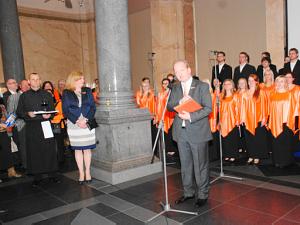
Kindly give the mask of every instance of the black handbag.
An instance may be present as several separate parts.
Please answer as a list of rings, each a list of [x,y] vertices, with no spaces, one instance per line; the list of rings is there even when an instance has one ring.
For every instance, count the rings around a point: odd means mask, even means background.
[[[90,130],[91,130],[98,127],[98,125],[95,118],[94,118],[90,120],[88,120],[86,124],[89,129]]]
[[[61,132],[61,128],[60,123],[52,123],[52,128],[53,134],[60,134]]]

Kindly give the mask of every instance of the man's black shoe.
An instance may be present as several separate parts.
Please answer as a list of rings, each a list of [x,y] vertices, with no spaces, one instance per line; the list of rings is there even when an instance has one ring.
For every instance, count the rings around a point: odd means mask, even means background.
[[[197,199],[196,203],[195,204],[196,207],[202,207],[203,206],[207,203],[207,199]]]
[[[175,204],[179,204],[184,202],[190,199],[192,199],[196,196],[186,196],[188,197],[184,196],[181,196],[181,197],[176,200],[175,199]]]
[[[50,177],[49,180],[50,182],[58,184],[62,182],[56,177]]]
[[[38,187],[40,185],[41,181],[42,180],[34,180],[32,183],[32,187]]]

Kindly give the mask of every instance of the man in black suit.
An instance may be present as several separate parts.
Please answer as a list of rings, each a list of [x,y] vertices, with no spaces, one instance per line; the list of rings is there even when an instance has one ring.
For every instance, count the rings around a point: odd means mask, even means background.
[[[284,66],[283,64],[283,68],[279,69],[278,71],[278,75],[285,75],[286,73],[284,67]],[[290,60],[289,56],[286,56],[284,59],[284,64],[285,64],[289,62],[290,62]]]
[[[212,74],[211,85],[213,88],[214,90],[214,86],[213,84],[215,79],[218,79],[222,86],[224,80],[228,79],[232,79],[232,67],[225,63],[225,53],[222,51],[219,52],[217,52],[217,56],[216,60],[217,62],[216,69],[214,65],[212,69]]]
[[[3,99],[5,107],[7,107],[7,102],[10,95],[17,93],[18,85],[15,79],[8,79],[6,82],[6,86],[8,90],[7,91],[3,93]]]
[[[244,78],[248,80],[249,75],[252,74],[256,74],[256,70],[255,67],[249,64],[250,59],[248,54],[245,52],[240,52],[239,57],[239,66],[236,67],[234,71],[234,77],[233,79],[236,86],[237,86],[238,81],[240,78]]]
[[[271,63],[271,59],[268,57],[263,57],[261,60],[261,66],[260,64],[257,68],[257,73],[259,80],[260,83],[263,83],[264,73],[267,69],[271,69],[274,75],[274,79],[276,78],[278,74],[277,71],[276,65],[272,64]]]
[[[296,85],[300,85],[300,62],[298,58],[299,56],[298,49],[294,48],[292,48],[289,50],[289,54],[290,62],[286,63],[285,62],[284,69],[285,71],[283,72],[287,73],[292,72],[294,74],[295,78],[294,82]]]
[[[169,111],[174,111],[174,107],[192,98],[203,107],[196,111],[191,113],[184,111],[176,114],[173,124],[172,133],[174,141],[177,141],[180,157],[183,188],[183,196],[176,200],[175,203],[178,204],[182,203],[197,196],[195,206],[200,207],[207,203],[209,191],[209,168],[208,147],[208,143],[212,138],[208,117],[212,109],[212,102],[208,84],[199,80],[193,79],[191,72],[191,68],[185,60],[180,60],[174,63],[174,71],[178,81],[180,82],[174,85],[167,106]]]

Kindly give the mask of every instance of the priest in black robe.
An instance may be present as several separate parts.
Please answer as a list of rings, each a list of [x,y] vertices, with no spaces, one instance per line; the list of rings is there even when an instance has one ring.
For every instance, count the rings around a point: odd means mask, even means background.
[[[44,121],[50,121],[53,114],[45,114],[37,115],[33,113],[36,111],[50,111],[55,110],[52,96],[46,91],[40,88],[41,84],[41,80],[39,75],[35,73],[31,73],[29,79],[31,89],[21,95],[19,101],[17,109],[17,113],[18,117],[23,118],[26,122],[26,137],[27,159],[27,164],[28,174],[34,175],[33,187],[34,186],[38,185],[41,181],[43,177],[43,174],[48,174],[49,180],[58,183],[59,181],[56,176],[56,172],[58,168],[56,149],[56,145],[54,137],[50,138],[45,138],[41,123]]]

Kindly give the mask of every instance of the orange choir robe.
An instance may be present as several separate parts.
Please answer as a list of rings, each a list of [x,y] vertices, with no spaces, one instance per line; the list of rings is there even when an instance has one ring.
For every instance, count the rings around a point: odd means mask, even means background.
[[[275,86],[274,84],[268,87],[263,84],[265,83],[261,83],[260,86],[261,89],[264,90],[267,98],[267,110],[269,110],[270,96],[273,91],[275,91]],[[269,115],[269,111],[267,111],[267,115]]]
[[[300,96],[300,87],[297,85],[296,85],[288,92],[290,92],[292,96],[290,97],[292,98],[291,105],[291,112],[288,119],[287,126],[295,133],[297,132],[295,128],[297,127],[295,126],[296,120],[296,116],[299,116],[299,112]],[[299,130],[300,121],[298,118],[298,128]]]
[[[267,98],[266,94],[264,90],[260,90],[260,92],[259,96],[255,99],[248,91],[242,94],[241,98],[240,111],[240,116],[241,120],[245,125],[246,129],[253,135],[255,135],[255,130],[258,126],[259,122],[266,121],[268,114],[267,102]]]
[[[281,93],[277,92],[273,92],[270,97],[270,107],[269,111],[270,111],[269,123],[268,125],[273,136],[276,138],[283,132],[283,124],[286,123],[288,127],[292,130],[290,126],[293,126],[291,121],[290,123],[289,119],[294,115],[294,110],[293,110],[295,103],[294,101],[293,103],[293,97],[291,92],[287,91],[288,92]]]
[[[56,101],[57,102],[61,101],[60,95],[58,90],[56,89],[54,89],[53,94]]]
[[[155,120],[158,125],[162,117],[163,111],[166,105],[168,94],[170,92],[162,91],[158,94],[157,100],[156,111],[156,116]],[[164,129],[165,133],[168,133],[168,131],[172,125],[174,118],[176,114],[175,112],[169,112],[167,109],[164,116]]]
[[[210,114],[209,115],[209,122],[212,134],[213,132],[214,134],[217,130],[217,120],[218,114],[217,97],[217,92],[215,91],[211,93],[212,101],[212,110]]]
[[[57,112],[59,113],[56,113],[54,117],[51,121],[51,123],[60,123],[62,129],[63,127],[64,129],[64,125],[63,121],[64,117],[62,107],[62,102],[60,101],[58,102],[57,102],[55,106],[55,110],[59,111]]]
[[[238,117],[237,119],[239,124],[241,124],[245,123],[245,119],[246,113],[244,112],[244,108],[242,108],[242,102],[243,96],[245,92],[241,93],[242,92],[237,92],[235,93],[237,100],[237,107]]]
[[[153,118],[154,118],[156,110],[155,96],[153,91],[151,89],[147,95],[143,95],[141,91],[138,91],[136,95],[136,102],[140,109],[141,108],[148,108]]]
[[[238,95],[234,94],[234,95],[227,97],[223,98],[222,96],[220,99],[221,104],[220,105],[220,125],[221,133],[222,137],[226,137],[236,126],[238,123],[238,117],[239,119],[238,110]]]

